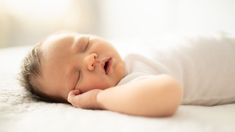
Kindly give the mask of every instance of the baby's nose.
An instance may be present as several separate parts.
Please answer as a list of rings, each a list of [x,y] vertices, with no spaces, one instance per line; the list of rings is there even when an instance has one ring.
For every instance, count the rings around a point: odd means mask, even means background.
[[[89,71],[93,71],[94,70],[97,63],[98,63],[97,58],[97,54],[95,53],[93,53],[91,54],[86,57],[85,58],[85,62],[87,66],[87,68]]]

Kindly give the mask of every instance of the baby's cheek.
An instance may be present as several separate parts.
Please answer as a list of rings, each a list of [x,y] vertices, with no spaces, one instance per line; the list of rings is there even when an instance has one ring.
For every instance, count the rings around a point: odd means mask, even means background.
[[[107,81],[103,80],[105,79],[101,79],[99,78],[95,79],[91,77],[91,78],[83,82],[84,83],[80,85],[79,89],[81,92],[85,92],[95,89],[105,89],[111,86],[110,85]]]

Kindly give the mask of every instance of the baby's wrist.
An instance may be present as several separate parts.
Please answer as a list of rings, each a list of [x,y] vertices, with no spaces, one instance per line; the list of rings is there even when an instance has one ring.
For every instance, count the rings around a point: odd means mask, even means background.
[[[103,90],[100,90],[97,94],[96,98],[96,102],[99,109],[105,109],[105,107],[104,107],[102,102],[101,97]]]

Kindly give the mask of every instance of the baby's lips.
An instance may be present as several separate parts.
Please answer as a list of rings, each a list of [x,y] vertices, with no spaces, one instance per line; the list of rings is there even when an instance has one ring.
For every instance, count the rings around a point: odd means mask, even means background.
[[[103,57],[105,58],[101,59],[101,64],[103,68],[105,64],[110,58],[111,57],[109,57]]]
[[[101,59],[101,64],[103,71],[104,69],[104,71],[106,75],[108,71],[109,72],[111,64],[112,64],[112,57],[103,57],[105,58]],[[106,63],[107,65],[105,68]]]

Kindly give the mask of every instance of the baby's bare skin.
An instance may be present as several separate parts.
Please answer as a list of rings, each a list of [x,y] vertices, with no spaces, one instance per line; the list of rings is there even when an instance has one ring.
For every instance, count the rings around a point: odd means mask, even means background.
[[[174,114],[181,101],[182,93],[182,89],[178,82],[173,78],[167,75],[159,75],[146,80],[139,81],[134,83],[129,83],[119,86],[115,85],[127,74],[124,62],[116,50],[106,41],[98,37],[87,35],[82,35],[75,33],[64,33],[54,35],[48,38],[42,43],[41,48],[42,53],[41,60],[41,75],[38,79],[41,90],[48,95],[61,98],[66,100],[74,106],[77,107],[92,109],[104,109],[128,114],[146,116],[168,116]]]

